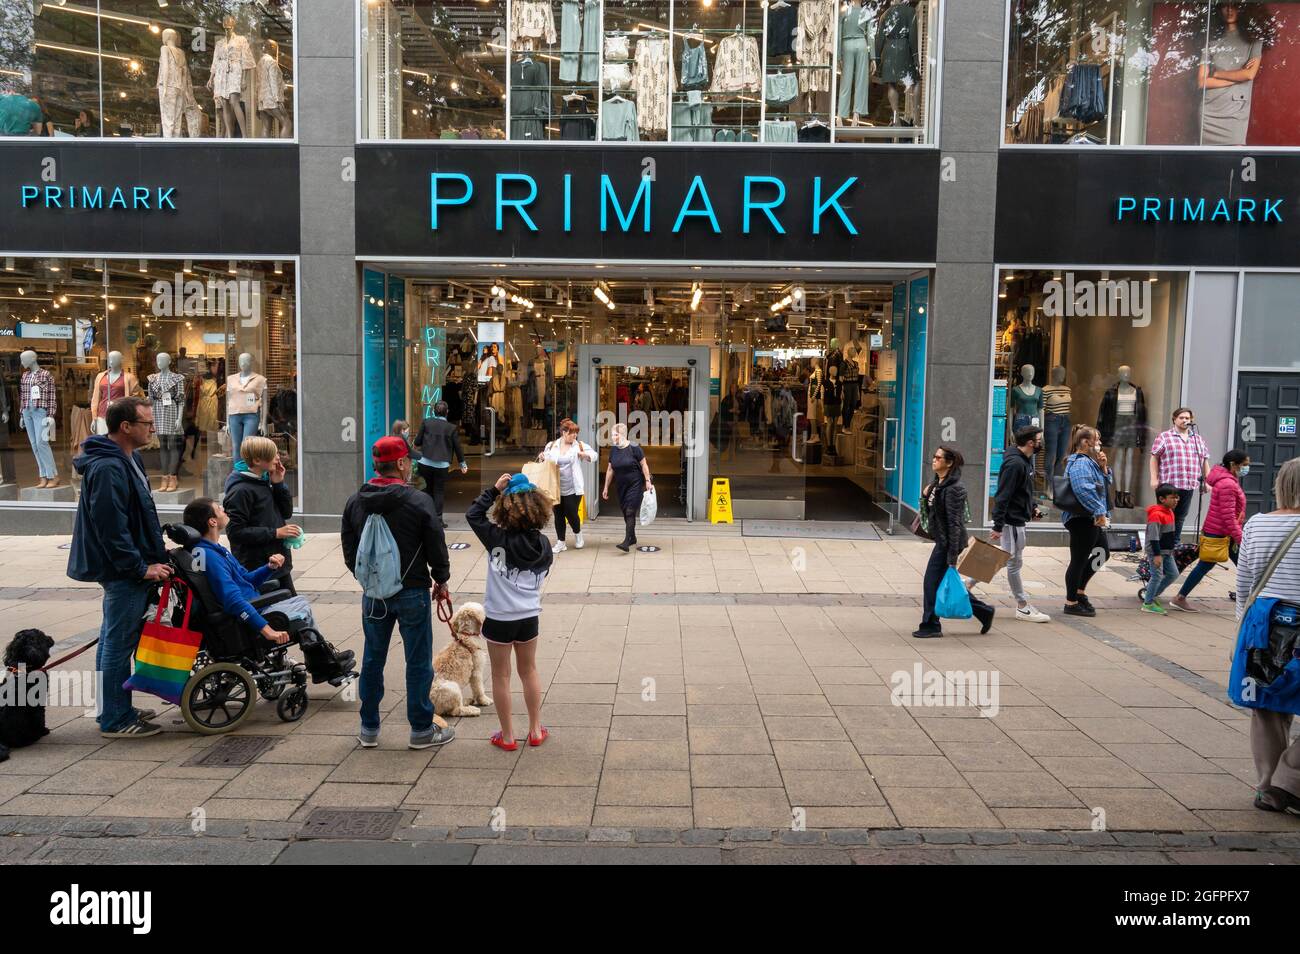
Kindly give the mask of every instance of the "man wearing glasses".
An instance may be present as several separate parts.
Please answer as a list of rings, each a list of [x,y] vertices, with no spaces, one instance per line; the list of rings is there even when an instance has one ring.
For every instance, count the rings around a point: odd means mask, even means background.
[[[132,672],[132,659],[141,633],[142,621],[154,584],[171,576],[160,526],[139,450],[150,443],[154,430],[152,405],[147,399],[129,396],[113,401],[106,412],[107,435],[87,438],[82,444],[83,452],[72,464],[82,480],[67,572],[72,579],[99,583],[104,592],[96,668],[102,679],[97,701],[99,730],[104,738],[143,738],[161,733],[161,728],[150,721],[155,712],[133,708],[130,691],[122,687]]]

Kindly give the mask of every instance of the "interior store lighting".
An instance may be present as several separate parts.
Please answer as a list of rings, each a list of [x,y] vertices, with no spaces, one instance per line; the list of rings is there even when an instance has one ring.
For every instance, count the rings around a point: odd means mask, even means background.
[[[191,274],[193,270],[193,262],[189,259],[185,259],[183,262],[183,274]]]
[[[57,272],[61,271],[61,261],[58,259],[50,259],[48,262],[49,271],[53,272]]]
[[[690,305],[692,311],[698,310],[703,294],[702,285],[698,282],[693,283],[692,294]]]
[[[4,267],[5,271],[11,272],[15,271],[15,259],[12,257],[6,257]]]
[[[1154,284],[1158,279],[1158,275],[1156,271],[1150,271],[1147,281]]]
[[[147,273],[148,269],[148,259],[140,259],[138,263],[138,271],[141,273]]]
[[[275,260],[273,264],[273,270],[274,274],[281,275],[283,274],[283,262],[279,260]]]
[[[235,260],[228,260],[228,270],[229,274],[233,275],[237,274],[237,266]]]

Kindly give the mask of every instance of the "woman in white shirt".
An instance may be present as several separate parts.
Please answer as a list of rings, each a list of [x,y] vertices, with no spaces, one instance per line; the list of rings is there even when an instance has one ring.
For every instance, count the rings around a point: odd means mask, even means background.
[[[554,510],[557,542],[552,548],[554,553],[566,551],[566,521],[575,531],[575,546],[580,549],[585,546],[579,515],[579,502],[585,491],[581,461],[595,461],[599,458],[596,450],[578,440],[579,426],[567,417],[560,423],[560,437],[548,444],[538,458],[539,461],[553,461],[558,465],[561,497]]]

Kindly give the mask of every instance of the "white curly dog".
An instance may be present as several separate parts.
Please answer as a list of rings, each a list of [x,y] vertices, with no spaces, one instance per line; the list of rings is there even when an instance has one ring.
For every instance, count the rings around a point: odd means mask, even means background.
[[[430,693],[436,714],[440,716],[478,716],[482,710],[478,707],[492,705],[492,699],[487,696],[482,682],[488,654],[479,639],[485,617],[485,609],[480,603],[464,603],[455,613],[450,623],[453,639],[434,659],[435,678]],[[466,705],[461,684],[469,685],[471,705]]]

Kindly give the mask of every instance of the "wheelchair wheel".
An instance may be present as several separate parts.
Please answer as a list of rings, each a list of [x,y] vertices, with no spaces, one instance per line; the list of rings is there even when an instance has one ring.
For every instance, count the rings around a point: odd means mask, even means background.
[[[268,684],[265,688],[259,688],[259,693],[264,700],[271,701],[275,701],[281,698],[285,689],[285,684],[282,682]]]
[[[1137,593],[1138,598],[1145,604],[1146,600],[1146,592],[1145,587],[1141,587]]]
[[[257,692],[253,678],[247,671],[235,663],[221,662],[203,668],[191,675],[182,692],[181,709],[184,720],[193,730],[201,734],[219,734],[231,731],[243,722],[251,713],[256,700]]]
[[[305,687],[295,686],[279,698],[277,705],[277,713],[280,719],[285,722],[295,722],[300,720],[306,712],[308,705],[308,696]]]

